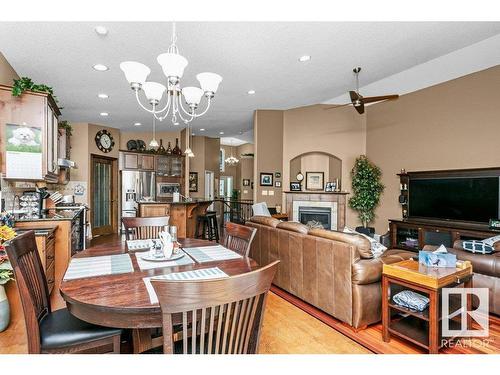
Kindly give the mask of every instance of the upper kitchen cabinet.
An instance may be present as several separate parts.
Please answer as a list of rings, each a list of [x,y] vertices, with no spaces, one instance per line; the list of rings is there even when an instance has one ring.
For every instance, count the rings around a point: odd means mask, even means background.
[[[49,94],[34,92],[25,92],[19,98],[11,95],[12,86],[0,86],[0,119],[1,133],[0,137],[1,159],[1,170],[6,179],[44,181],[54,183],[58,182],[58,117],[60,113],[58,106]]]
[[[136,152],[128,152],[120,151],[120,155],[119,164],[120,170],[134,170],[155,171],[155,155],[149,154],[143,154]]]

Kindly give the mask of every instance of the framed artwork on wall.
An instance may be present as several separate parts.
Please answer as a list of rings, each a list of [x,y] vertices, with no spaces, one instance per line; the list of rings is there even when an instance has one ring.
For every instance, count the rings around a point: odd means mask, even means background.
[[[281,173],[279,172],[275,172],[275,178],[281,178]]]
[[[324,190],[324,172],[306,172],[306,190]]]
[[[281,181],[275,181],[275,187],[281,188],[279,187],[283,186],[281,185]]]
[[[189,192],[198,192],[198,172],[190,172],[189,175]]]
[[[301,191],[301,183],[299,182],[290,182],[290,191]]]
[[[260,186],[273,186],[273,173],[269,173],[261,172],[260,175]]]
[[[243,179],[243,186],[250,186],[250,179]]]

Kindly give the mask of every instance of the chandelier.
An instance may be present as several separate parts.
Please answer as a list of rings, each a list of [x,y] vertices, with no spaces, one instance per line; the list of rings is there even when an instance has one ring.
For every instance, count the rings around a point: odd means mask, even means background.
[[[188,62],[186,58],[180,55],[176,43],[177,39],[175,22],[173,23],[171,44],[166,53],[160,54],[157,59],[166,77],[165,85],[157,82],[146,81],[152,69],[141,63],[132,61],[121,62],[120,67],[135,94],[137,101],[141,108],[153,115],[154,119],[162,121],[170,115],[172,124],[179,125],[179,120],[188,124],[196,118],[203,116],[209,109],[212,100],[222,79],[220,75],[209,72],[199,73],[196,77],[201,87],[181,87],[180,82]],[[139,94],[142,90],[148,102],[147,106],[142,103]],[[206,99],[205,110],[199,111],[199,106],[204,96]],[[153,134],[153,139],[150,145],[155,148],[157,144]],[[166,92],[166,99],[161,107],[162,99]]]
[[[232,141],[231,142],[231,156],[225,159],[225,163],[229,165],[230,166],[235,166],[239,161],[240,160],[233,156],[233,152]]]

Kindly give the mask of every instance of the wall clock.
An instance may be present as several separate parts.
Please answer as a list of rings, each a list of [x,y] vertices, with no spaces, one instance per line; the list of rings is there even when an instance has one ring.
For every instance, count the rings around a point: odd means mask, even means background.
[[[296,176],[297,181],[302,182],[303,178],[304,180],[304,176],[300,171]]]
[[[112,150],[115,143],[111,134],[111,133],[104,129],[96,133],[95,140],[96,144],[100,151],[107,153],[111,151]]]

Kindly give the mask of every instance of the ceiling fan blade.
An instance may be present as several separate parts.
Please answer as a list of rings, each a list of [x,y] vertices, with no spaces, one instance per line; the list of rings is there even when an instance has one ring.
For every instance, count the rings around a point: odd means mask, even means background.
[[[361,101],[360,105],[354,105],[354,107],[359,114],[363,114],[365,109],[364,107],[364,103],[365,102]]]
[[[326,108],[324,108],[324,110],[328,110],[335,109],[347,106],[352,105],[352,103],[348,103],[344,104],[334,104]]]
[[[377,102],[382,101],[391,100],[395,100],[399,98],[399,95],[386,95],[382,96],[378,96],[368,97],[364,97],[362,100],[365,104]]]
[[[355,101],[360,99],[361,97],[357,92],[353,91],[349,91],[349,93],[352,103],[354,104]]]

